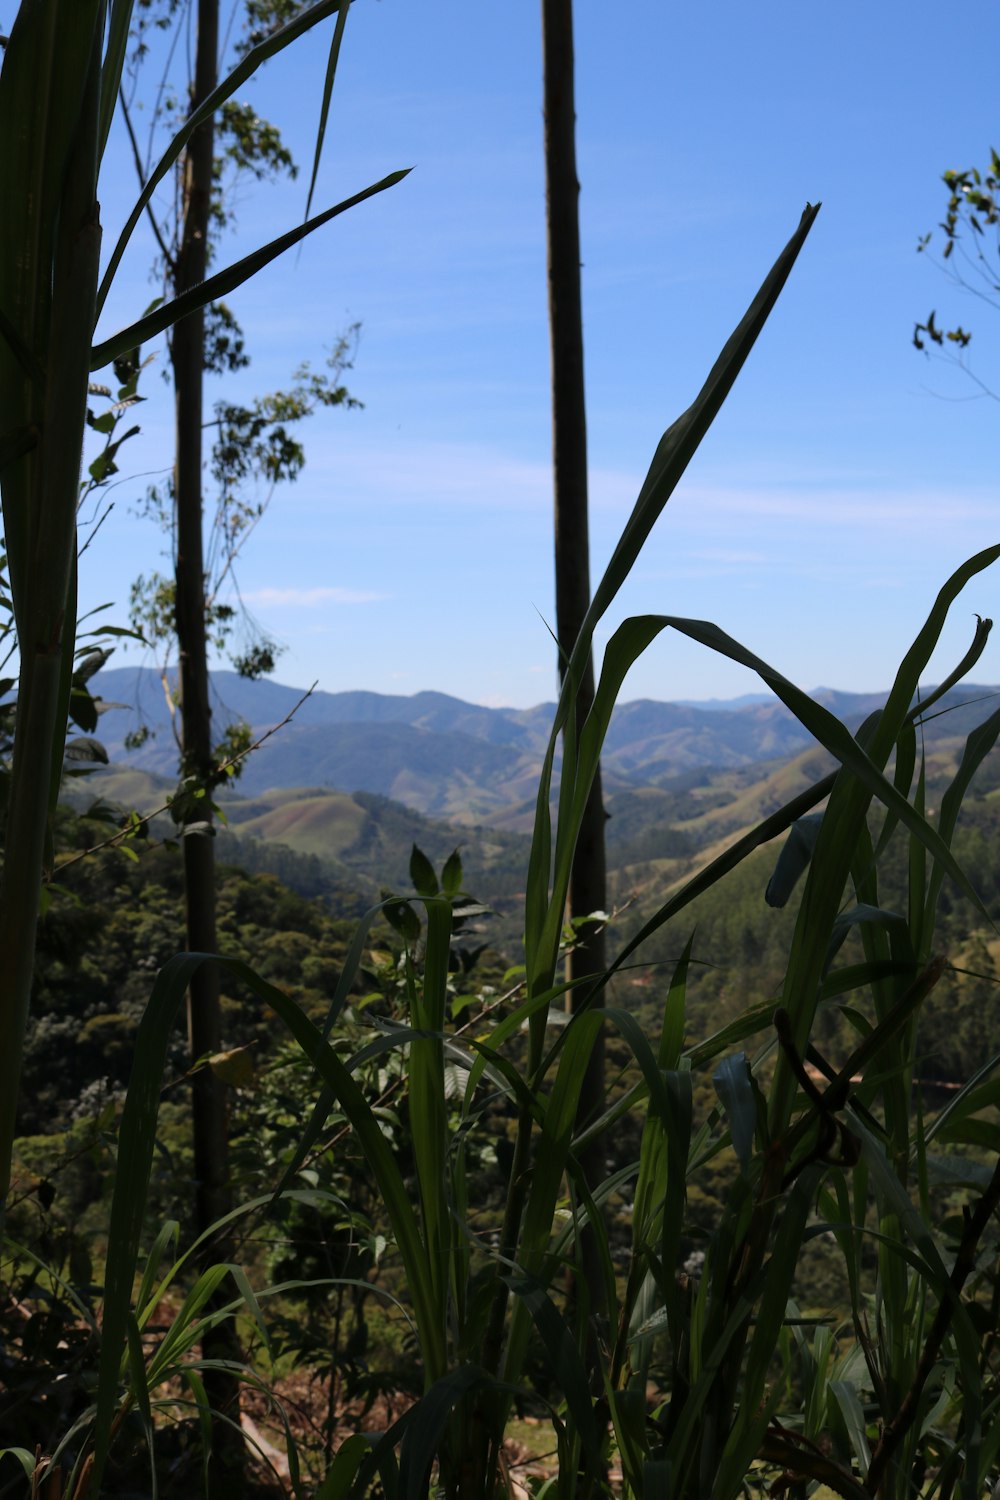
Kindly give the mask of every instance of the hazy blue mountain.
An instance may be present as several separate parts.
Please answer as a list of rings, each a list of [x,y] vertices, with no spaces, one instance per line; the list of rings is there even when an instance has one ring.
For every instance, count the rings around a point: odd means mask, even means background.
[[[294,717],[247,760],[240,790],[251,796],[269,789],[310,786],[370,792],[395,799],[424,814],[456,821],[516,825],[522,810],[532,802],[554,709],[549,703],[526,710],[482,707],[430,690],[407,697],[359,691],[341,693],[315,692],[303,703],[301,690],[271,681],[248,682],[230,671],[213,674],[214,717],[220,732],[226,723],[243,719],[259,737],[295,710]],[[729,705],[715,701],[709,706],[639,700],[617,706],[605,745],[604,770],[608,792],[653,786],[670,787],[692,773],[706,770],[733,771],[798,755],[810,747],[810,736],[778,699],[751,694]],[[176,768],[176,750],[159,675],[150,669],[122,668],[101,672],[93,684],[108,706],[101,719],[100,735],[114,763],[170,776]],[[925,729],[929,744],[965,735],[992,710],[983,700],[998,690],[968,685],[939,704]],[[818,689],[813,696],[853,728],[884,701],[884,696]],[[155,737],[137,752],[125,752],[123,739],[142,721],[155,731]]]

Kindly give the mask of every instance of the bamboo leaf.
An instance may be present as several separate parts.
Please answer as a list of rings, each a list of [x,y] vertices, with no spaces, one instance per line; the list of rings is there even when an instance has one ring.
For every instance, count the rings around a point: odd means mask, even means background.
[[[332,41],[328,58],[311,175],[304,218],[308,219],[316,184],[321,156],[326,134],[330,103],[349,6],[343,3],[338,10]]]
[[[156,189],[178,159],[194,132],[202,122],[210,117],[267,61],[332,13],[340,9],[343,0],[319,0],[314,4],[303,9],[287,23],[244,54],[235,67],[202,102],[177,132],[147,181],[125,225],[112,253],[98,292],[97,313],[101,313],[118,267],[133,232]]]
[[[101,99],[98,144],[98,159],[103,157],[115,110],[126,56],[133,9],[133,0],[112,0],[101,82]]]
[[[167,329],[184,317],[224,297],[282,254],[335,217],[395,185],[407,176],[409,168],[391,174],[276,239],[207,279],[198,286],[159,306],[153,311],[98,345],[91,352],[90,370],[94,371]]]
[[[784,907],[800,877],[808,865],[817,839],[823,814],[819,812],[810,814],[796,821],[791,827],[765,891],[765,900],[769,906],[779,908]]]

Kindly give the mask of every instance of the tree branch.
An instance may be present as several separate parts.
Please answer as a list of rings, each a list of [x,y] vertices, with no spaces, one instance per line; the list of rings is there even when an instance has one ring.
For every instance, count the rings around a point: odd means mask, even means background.
[[[131,836],[134,828],[148,825],[153,819],[170,811],[173,798],[166,803],[138,819],[138,823],[127,829],[122,829],[112,836],[56,865],[53,874],[60,874],[82,860],[104,849],[120,844]],[[275,724],[249,746],[218,765],[217,772],[221,775],[256,751],[270,738],[286,726],[315,690],[318,683],[314,682],[279,723]]]
[[[123,90],[119,89],[119,95],[123,116],[132,150],[140,191],[144,191],[146,184],[143,165],[127,102]],[[172,275],[174,268],[174,258],[167,245],[153,210],[151,203],[146,203],[146,213],[158,245],[165,261],[168,270]]]

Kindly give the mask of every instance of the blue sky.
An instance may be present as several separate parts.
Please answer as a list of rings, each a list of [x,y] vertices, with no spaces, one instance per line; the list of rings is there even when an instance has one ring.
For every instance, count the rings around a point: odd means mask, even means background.
[[[1000,325],[989,308],[963,298],[915,247],[944,212],[943,169],[983,163],[999,138],[992,90],[975,57],[988,56],[996,6],[889,0],[879,6],[717,3],[682,7],[646,0],[619,7],[577,0],[577,99],[594,579],[610,554],[661,432],[689,402],[809,199],[825,205],[795,271],[734,392],[661,520],[609,626],[628,613],[661,612],[711,618],[804,687],[885,688],[942,582],[965,557],[1000,539],[994,436],[1000,412],[958,371],[913,351],[912,327],[932,309],[974,328],[970,360],[1000,391]],[[247,334],[253,367],[225,384],[226,395],[273,390],[357,319],[363,330],[350,385],[366,409],[315,416],[304,434],[309,461],[296,486],[279,491],[239,564],[240,587],[256,618],[287,648],[275,675],[284,682],[408,694],[429,687],[482,703],[527,705],[553,696],[550,436],[539,6],[463,0],[356,0],[348,20],[316,204],[332,203],[402,165],[415,168],[401,185],[345,215],[229,299]],[[122,619],[132,578],[161,564],[157,531],[134,513],[148,472],[170,463],[169,389],[152,373],[141,436],[126,449],[113,512],[84,558],[83,605],[114,601]],[[246,93],[309,167],[331,21],[271,65]],[[628,677],[623,697],[704,698],[754,690],[753,677],[668,633]],[[221,264],[301,219],[306,188],[299,183],[243,190],[237,232],[218,253]],[[100,331],[111,333],[149,301],[150,241],[138,232]],[[943,675],[969,644],[974,612],[996,613],[995,570],[964,594],[928,681]],[[134,190],[119,139],[101,193],[109,243]],[[977,680],[1000,680],[993,648],[976,671]]]

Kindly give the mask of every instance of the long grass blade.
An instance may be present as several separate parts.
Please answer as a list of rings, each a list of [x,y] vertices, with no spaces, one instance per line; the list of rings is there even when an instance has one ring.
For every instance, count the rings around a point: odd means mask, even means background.
[[[430,1272],[407,1191],[391,1149],[349,1071],[292,1000],[260,978],[243,962],[200,954],[180,954],[169,960],[157,977],[137,1035],[132,1072],[119,1135],[118,1167],[110,1218],[102,1337],[94,1430],[95,1490],[99,1490],[117,1398],[120,1359],[126,1342],[140,1235],[152,1158],[162,1075],[171,1030],[192,974],[203,962],[214,962],[243,983],[275,1010],[333,1092],[353,1127],[379,1185],[403,1260],[427,1367],[444,1368],[443,1337],[431,1291]]]
[[[135,0],[112,0],[108,22],[106,47],[102,70],[100,114],[98,133],[98,158],[103,157],[117,103],[119,90],[126,57],[133,10]]]
[[[148,179],[124,227],[112,253],[98,291],[97,312],[100,316],[119,265],[135,228],[157,188],[180,156],[191,137],[203,121],[211,117],[263,64],[340,7],[344,0],[318,0],[315,4],[302,10],[284,26],[273,32],[242,56],[234,68],[203,101],[178,130]]]
[[[316,185],[321,157],[326,135],[332,92],[349,8],[348,4],[342,4],[338,11],[328,59],[316,139],[312,169],[304,217],[308,219]]]
[[[198,286],[165,303],[115,335],[94,347],[91,353],[90,370],[96,371],[121,355],[129,352],[168,328],[189,314],[227,295],[272,261],[337,216],[395,185],[407,176],[411,169],[404,169],[393,173],[284,234],[223,270],[209,277]]]

